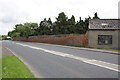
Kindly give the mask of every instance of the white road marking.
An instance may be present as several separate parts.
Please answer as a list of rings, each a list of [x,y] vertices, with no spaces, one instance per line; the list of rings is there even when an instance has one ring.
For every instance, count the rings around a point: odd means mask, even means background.
[[[76,56],[66,53],[56,51],[44,49],[45,48],[34,47],[29,45],[25,45],[20,43],[15,43],[21,45],[21,46],[25,46],[31,48],[36,49],[49,53],[60,56],[74,59],[79,60],[86,63],[94,65],[108,69],[113,70],[119,72],[120,72],[120,69],[119,71],[120,67],[119,65],[106,62],[97,60],[94,60],[86,58]]]
[[[105,68],[119,72],[120,72],[119,67],[118,69],[119,66],[117,64],[117,66],[113,64],[101,61],[95,60],[85,60],[87,61],[82,61],[86,63],[95,65],[101,67]]]

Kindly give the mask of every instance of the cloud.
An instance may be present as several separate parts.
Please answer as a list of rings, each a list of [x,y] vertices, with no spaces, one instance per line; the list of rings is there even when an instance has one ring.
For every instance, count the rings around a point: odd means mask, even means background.
[[[118,17],[120,20],[120,2],[119,0],[118,7]]]
[[[5,34],[7,34],[9,30],[10,32],[13,28],[15,24],[19,23],[23,23],[24,21],[28,22],[26,21],[30,20],[28,13],[22,10],[23,9],[19,7],[21,6],[19,6],[14,2],[9,1],[11,0],[0,0],[0,35]]]
[[[93,17],[94,13],[97,12],[98,12],[98,16],[101,18],[118,18],[118,1],[120,0],[0,0],[0,34],[7,34],[8,31],[12,30],[15,24],[29,22],[36,22],[38,23],[45,18],[47,18],[51,17],[53,22],[54,20],[55,22],[55,17],[57,17],[60,12],[65,12],[65,14],[70,18],[73,14],[76,18],[77,21],[81,15],[82,19],[83,19],[89,15],[92,17]]]
[[[2,18],[1,17],[0,22],[3,23],[7,24],[12,23],[16,23],[17,21],[17,19],[16,19],[11,16],[6,16]]]

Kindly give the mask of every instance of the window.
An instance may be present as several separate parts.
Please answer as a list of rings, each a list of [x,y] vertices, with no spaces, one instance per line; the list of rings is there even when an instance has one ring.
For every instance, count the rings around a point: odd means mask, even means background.
[[[112,44],[112,35],[98,35],[98,43],[99,45],[103,45]]]

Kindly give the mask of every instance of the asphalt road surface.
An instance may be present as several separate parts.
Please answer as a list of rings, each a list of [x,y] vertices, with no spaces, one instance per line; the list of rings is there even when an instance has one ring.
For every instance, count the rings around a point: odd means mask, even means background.
[[[2,44],[5,47],[9,50],[15,55],[21,59],[29,68],[34,73],[37,78],[118,78],[118,71],[119,73],[118,66],[119,68],[118,61],[118,55],[110,54],[108,53],[96,52],[84,50],[67,48],[60,46],[50,45],[37,43],[25,42],[4,41],[3,41]]]

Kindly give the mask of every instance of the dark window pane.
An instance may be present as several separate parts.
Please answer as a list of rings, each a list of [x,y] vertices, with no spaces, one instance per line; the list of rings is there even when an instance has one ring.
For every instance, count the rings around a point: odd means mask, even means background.
[[[112,44],[112,35],[98,35],[98,44],[102,45],[107,44]]]

